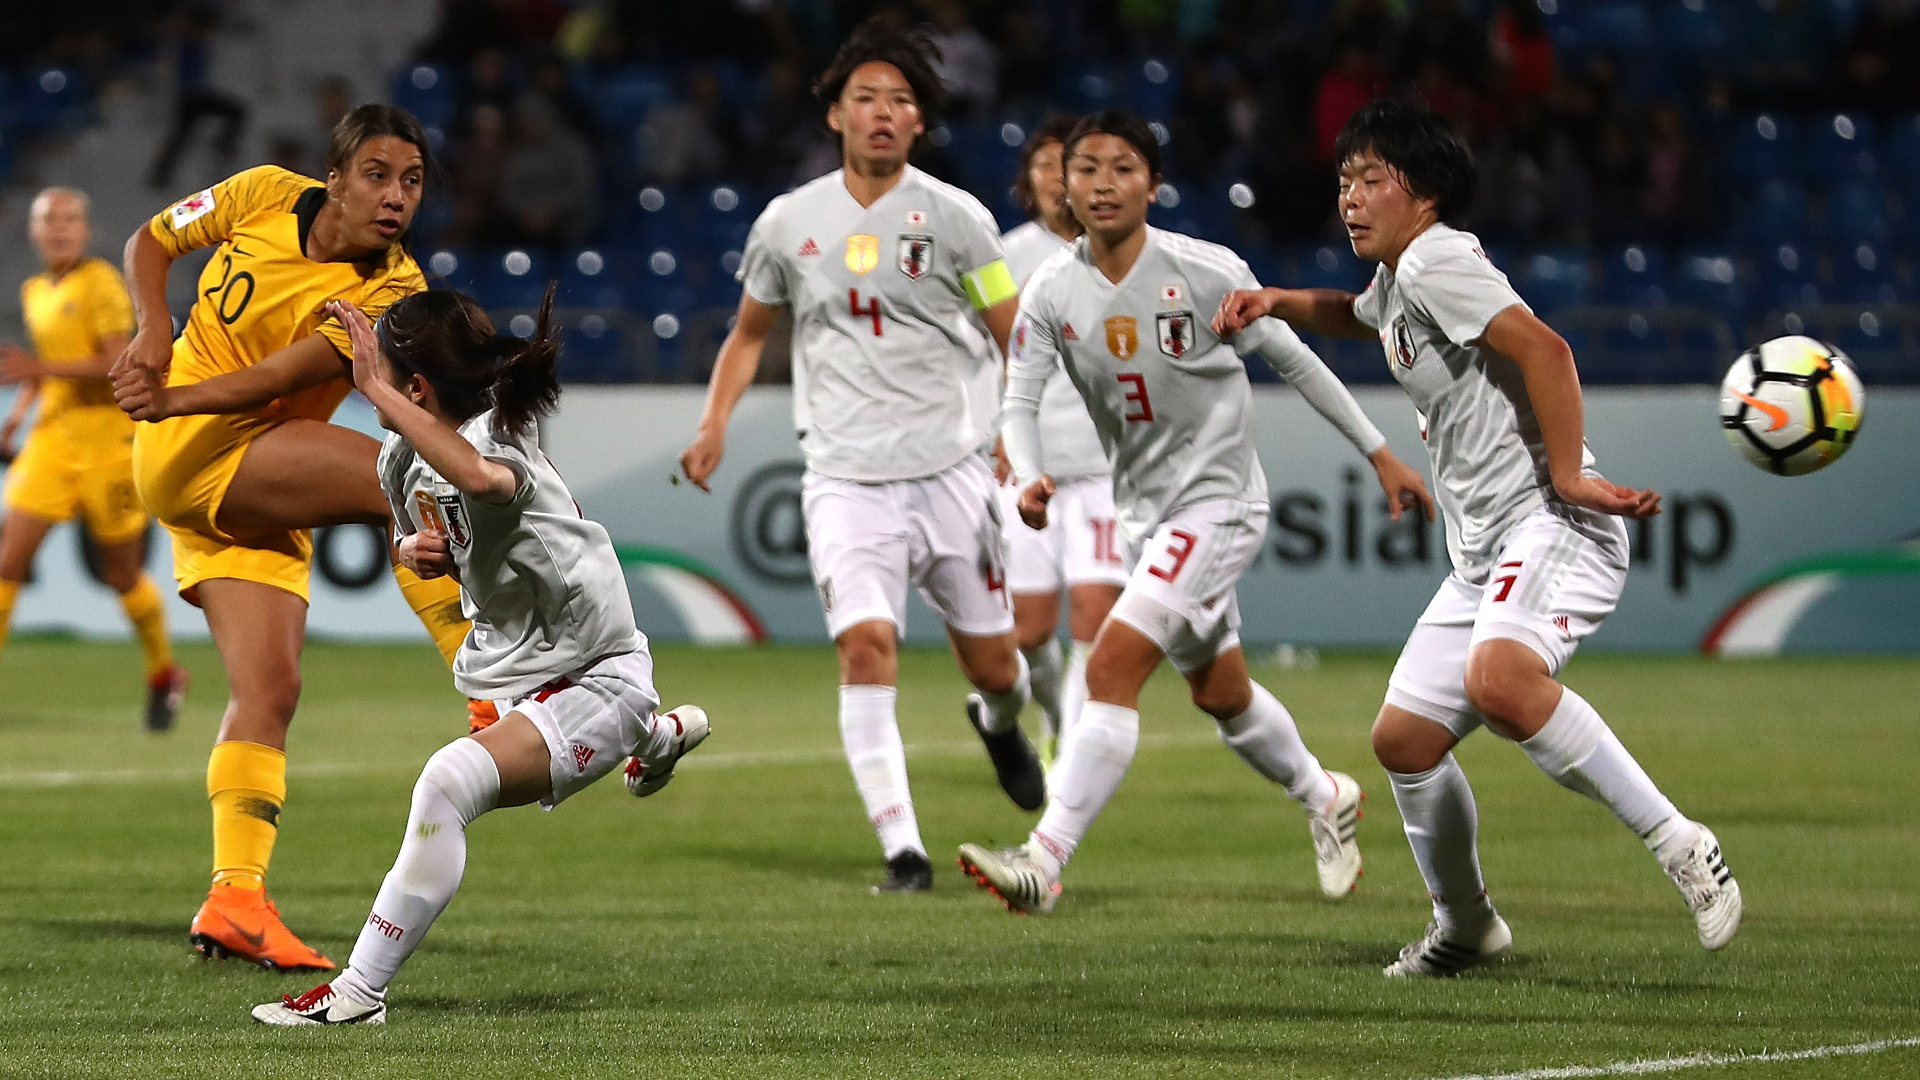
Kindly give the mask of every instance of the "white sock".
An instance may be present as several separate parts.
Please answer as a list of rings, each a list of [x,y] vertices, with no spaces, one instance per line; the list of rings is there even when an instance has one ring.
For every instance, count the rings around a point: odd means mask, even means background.
[[[975,692],[979,694],[986,706],[983,724],[988,733],[997,734],[1009,731],[1017,727],[1019,714],[1030,699],[1030,670],[1026,657],[1016,648],[1015,657],[1019,668],[1015,683],[1005,692],[994,693],[976,688]]]
[[[1049,798],[1042,819],[1031,835],[1041,850],[1043,866],[1055,882],[1094,820],[1116,792],[1136,752],[1139,739],[1139,712],[1110,703],[1089,701],[1067,734],[1048,780]]]
[[[1676,824],[1675,819],[1689,825],[1638,764],[1591,705],[1573,691],[1565,688],[1550,719],[1535,735],[1519,744],[1532,761],[1558,784],[1600,802],[1662,858],[1672,850],[1690,845],[1698,835],[1697,829]]]
[[[1434,769],[1415,774],[1388,773],[1410,847],[1433,902],[1434,921],[1444,930],[1485,926],[1494,911],[1486,897],[1476,850],[1477,808],[1469,783],[1451,752]]]
[[[1042,711],[1045,734],[1057,739],[1061,729],[1062,689],[1063,664],[1061,647],[1057,638],[1051,638],[1036,648],[1020,650],[1029,667],[1032,698]]]
[[[1059,737],[1063,740],[1088,700],[1087,679],[1087,667],[1092,647],[1092,643],[1075,640],[1071,645],[1069,662],[1062,686]]]
[[[1251,705],[1242,714],[1227,720],[1215,720],[1223,741],[1246,762],[1268,779],[1281,785],[1308,811],[1323,812],[1335,797],[1335,785],[1317,759],[1305,745],[1289,712],[1266,688],[1254,681]]]
[[[840,723],[843,743],[853,776],[869,817],[878,834],[885,859],[910,850],[925,856],[926,850],[920,836],[909,787],[904,748],[895,717],[896,688],[877,685],[848,685],[840,687]]]
[[[466,827],[476,818],[497,805],[501,779],[489,751],[470,738],[460,738],[431,756],[415,787],[406,832],[395,864],[386,876],[350,956],[349,968],[336,983],[369,1000],[379,1000],[395,975],[454,896],[463,875],[466,858]]]

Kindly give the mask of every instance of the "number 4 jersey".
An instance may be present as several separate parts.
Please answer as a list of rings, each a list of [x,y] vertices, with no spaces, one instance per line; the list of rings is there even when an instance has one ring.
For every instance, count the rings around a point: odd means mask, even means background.
[[[997,403],[973,400],[987,391],[981,368],[995,363],[994,348],[971,313],[1013,298],[1017,291],[1002,259],[1000,235],[993,218],[976,199],[909,166],[893,188],[865,208],[852,198],[838,169],[772,201],[752,227],[739,276],[746,293],[762,304],[792,308],[795,422],[810,469],[827,477],[864,482],[906,480],[940,473],[976,451],[990,435],[977,418],[995,415]]]
[[[1046,262],[1031,278],[1024,293],[1011,347],[1009,413],[1021,404],[1018,396],[1062,364],[1086,403],[1113,468],[1116,515],[1128,550],[1135,550],[1160,522],[1177,509],[1220,498],[1265,505],[1268,485],[1248,427],[1252,393],[1241,356],[1260,351],[1363,452],[1370,452],[1385,443],[1344,389],[1285,323],[1260,318],[1229,343],[1213,334],[1210,321],[1228,291],[1259,286],[1246,264],[1228,248],[1149,226],[1144,246],[1124,280],[1113,284],[1093,263],[1084,237]],[[1016,453],[1015,417],[1006,421],[1008,453]],[[1032,480],[1019,456],[1013,457],[1022,484]]]

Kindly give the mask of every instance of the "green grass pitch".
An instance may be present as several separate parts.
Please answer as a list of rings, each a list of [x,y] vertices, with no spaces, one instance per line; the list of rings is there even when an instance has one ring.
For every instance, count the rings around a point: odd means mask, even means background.
[[[1355,773],[1372,793],[1360,835],[1368,869],[1357,894],[1337,905],[1318,899],[1306,829],[1295,807],[1225,750],[1165,672],[1148,687],[1142,750],[1124,787],[1083,847],[1052,917],[1012,918],[952,867],[959,841],[1017,842],[1031,822],[1001,796],[960,709],[963,686],[949,658],[929,650],[903,656],[901,708],[921,822],[938,867],[931,895],[873,898],[879,855],[838,750],[833,659],[826,648],[659,649],[657,679],[667,702],[702,702],[715,732],[662,795],[637,803],[611,778],[548,815],[529,807],[490,814],[473,827],[465,888],[392,989],[385,1029],[268,1030],[250,1022],[246,1009],[317,980],[198,960],[184,939],[207,878],[208,818],[201,778],[225,690],[210,648],[185,649],[197,681],[179,731],[153,739],[137,730],[138,667],[131,647],[22,639],[0,666],[0,1077],[916,1077],[1207,1076],[1429,1078],[1724,1052],[1790,1051],[1920,1034],[1920,661],[1834,658],[1742,663],[1586,654],[1568,672],[1684,810],[1714,826],[1747,895],[1745,929],[1723,954],[1700,951],[1682,903],[1648,854],[1598,807],[1552,785],[1514,748],[1482,732],[1459,752],[1479,795],[1485,873],[1517,940],[1512,961],[1453,981],[1388,982],[1378,969],[1424,928],[1427,904],[1367,734],[1392,657],[1333,654],[1314,672],[1255,670],[1291,708],[1326,764]],[[465,728],[463,706],[431,649],[314,644],[291,744],[291,791],[270,882],[290,926],[342,962],[399,840],[413,777],[430,752]],[[1688,1070],[1717,1078],[1920,1077],[1920,1047],[1869,1055]]]

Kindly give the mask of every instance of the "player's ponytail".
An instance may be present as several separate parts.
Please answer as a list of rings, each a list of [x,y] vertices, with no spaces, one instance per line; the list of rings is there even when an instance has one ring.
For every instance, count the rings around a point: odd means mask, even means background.
[[[539,416],[550,413],[557,404],[560,392],[557,370],[559,351],[558,334],[550,323],[558,282],[550,282],[544,295],[533,335],[528,339],[505,338],[506,347],[500,360],[490,395],[499,428],[515,436],[523,434]]]
[[[490,407],[495,410],[495,428],[515,437],[525,434],[537,418],[555,408],[560,392],[556,369],[559,351],[558,334],[551,321],[557,282],[548,286],[532,337],[526,340],[499,334],[484,309],[470,297],[450,290],[431,290],[410,295],[390,306],[375,328],[381,351],[400,375],[423,377],[434,390],[441,411],[460,424]]]

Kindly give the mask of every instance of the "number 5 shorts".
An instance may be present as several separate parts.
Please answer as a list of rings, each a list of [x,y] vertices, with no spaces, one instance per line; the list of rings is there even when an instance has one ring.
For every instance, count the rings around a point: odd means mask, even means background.
[[[1466,697],[1465,678],[1469,654],[1482,641],[1497,638],[1517,641],[1537,653],[1556,677],[1582,640],[1596,630],[1616,606],[1627,575],[1630,552],[1624,521],[1610,516],[1580,529],[1544,506],[1512,526],[1482,581],[1475,583],[1456,570],[1447,577],[1415,625],[1390,677],[1385,702],[1440,724],[1461,739],[1485,722]]]
[[[1141,547],[1124,590],[1110,616],[1134,628],[1155,643],[1179,672],[1190,672],[1204,667],[1239,644],[1240,617],[1235,586],[1259,554],[1269,512],[1268,503],[1230,500],[1210,500],[1174,510],[1164,518]]]
[[[802,502],[810,563],[832,638],[865,621],[891,621],[898,636],[905,632],[907,590],[910,583],[949,628],[965,636],[996,636],[1013,630],[1013,618],[1006,588],[1005,546],[992,473],[978,454],[929,477],[872,484],[832,478],[808,470],[803,479]]]
[[[176,582],[180,596],[198,605],[198,583],[211,579],[241,579],[271,585],[307,599],[312,546],[310,529],[236,539],[220,529],[215,521],[250,441],[284,421],[251,414],[181,416],[137,425],[133,453],[134,484],[143,504],[168,530],[172,540]]]

